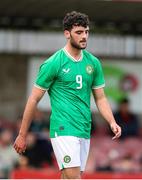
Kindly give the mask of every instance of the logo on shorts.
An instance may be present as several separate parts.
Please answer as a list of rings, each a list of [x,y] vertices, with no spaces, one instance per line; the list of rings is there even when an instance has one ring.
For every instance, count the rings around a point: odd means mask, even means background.
[[[65,163],[69,163],[71,161],[71,157],[67,155],[64,157],[64,161]]]
[[[86,68],[86,70],[88,74],[92,74],[94,70],[94,69],[91,65],[87,65]]]

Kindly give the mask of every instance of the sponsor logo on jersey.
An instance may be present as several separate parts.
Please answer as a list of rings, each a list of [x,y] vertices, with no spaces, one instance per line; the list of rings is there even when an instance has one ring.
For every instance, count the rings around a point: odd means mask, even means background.
[[[65,163],[69,163],[71,161],[71,157],[69,155],[65,155],[67,156],[64,156],[64,161]]]
[[[86,67],[86,71],[88,74],[92,74],[94,70],[94,69],[91,65],[87,65]]]
[[[65,69],[64,67],[63,72],[68,73],[70,70],[70,68]]]

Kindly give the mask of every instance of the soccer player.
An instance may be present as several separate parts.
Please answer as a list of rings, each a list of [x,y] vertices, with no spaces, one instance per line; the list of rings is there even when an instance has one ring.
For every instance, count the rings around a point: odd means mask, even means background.
[[[58,164],[61,171],[61,178],[66,179],[81,179],[81,172],[84,171],[88,155],[90,142],[91,115],[90,106],[90,96],[92,91],[94,96],[95,102],[100,113],[109,124],[114,134],[113,140],[117,138],[121,135],[121,129],[114,119],[112,112],[104,92],[103,88],[105,85],[101,64],[99,60],[89,52],[85,50],[89,33],[89,21],[88,16],[79,12],[74,11],[70,13],[67,13],[63,21],[64,34],[67,41],[65,47],[61,49],[54,54],[41,65],[36,81],[28,100],[25,109],[19,134],[15,141],[14,146],[15,150],[19,153],[26,151],[26,139],[28,131],[33,115],[38,103],[47,90],[49,94],[51,103],[50,132],[51,141]]]

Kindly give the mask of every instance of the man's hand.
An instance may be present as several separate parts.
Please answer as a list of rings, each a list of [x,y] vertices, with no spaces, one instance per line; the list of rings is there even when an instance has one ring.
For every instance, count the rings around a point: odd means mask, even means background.
[[[120,137],[121,135],[121,127],[115,122],[114,122],[110,124],[111,129],[115,135],[112,139],[113,140]]]
[[[17,153],[21,154],[25,152],[26,148],[26,137],[23,136],[19,134],[17,137],[13,146],[15,149]]]

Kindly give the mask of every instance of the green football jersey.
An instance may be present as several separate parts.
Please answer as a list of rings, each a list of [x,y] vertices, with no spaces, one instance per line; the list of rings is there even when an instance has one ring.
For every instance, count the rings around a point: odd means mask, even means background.
[[[50,126],[50,137],[52,138],[58,136],[75,136],[85,138],[90,138],[91,120],[90,100],[92,89],[104,87],[105,83],[101,65],[99,60],[90,53],[85,50],[82,50],[82,54],[80,60],[76,61],[64,48],[58,51],[46,60],[41,66],[36,80],[35,86],[48,91],[50,98],[51,107]]]

